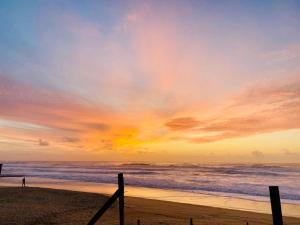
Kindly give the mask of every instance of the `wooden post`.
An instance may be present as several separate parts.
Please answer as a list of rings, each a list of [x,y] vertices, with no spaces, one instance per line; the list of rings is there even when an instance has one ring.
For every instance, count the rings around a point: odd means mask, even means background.
[[[272,211],[273,221],[273,225],[283,225],[283,223],[281,207],[280,197],[279,190],[278,186],[269,186],[270,198]]]
[[[118,189],[107,201],[103,206],[94,216],[89,222],[88,225],[94,225],[100,218],[105,212],[105,211],[109,209],[116,200],[119,199],[119,213],[120,225],[125,225],[124,220],[124,183],[123,174],[121,173],[119,174],[118,175]]]
[[[108,199],[108,200],[104,205],[94,216],[89,222],[87,225],[92,225],[96,224],[96,223],[105,212],[107,210],[111,207],[115,200],[116,201],[118,198],[119,194],[119,190],[117,190],[113,195],[113,196]]]
[[[137,223],[137,225],[140,225],[140,220],[138,218]]]
[[[193,225],[193,220],[194,219],[190,218],[190,225]]]
[[[119,198],[119,215],[120,225],[125,225],[124,214],[124,184],[123,173],[119,173],[118,176],[118,182]]]

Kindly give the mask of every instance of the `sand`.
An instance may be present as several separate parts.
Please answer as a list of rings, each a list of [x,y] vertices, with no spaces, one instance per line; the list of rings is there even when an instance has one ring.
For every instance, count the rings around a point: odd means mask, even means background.
[[[0,225],[36,225],[40,224],[55,225],[71,225],[87,224],[89,220],[97,211],[101,207],[108,197],[104,195],[89,193],[70,191],[41,188],[36,188],[0,187]],[[125,197],[125,205],[126,225],[130,225],[137,224],[137,219],[141,219],[141,225],[180,225],[189,224],[189,218],[192,217],[195,225],[224,225],[244,224],[248,221],[249,225],[266,224],[272,224],[272,220],[271,215],[263,214],[234,210],[216,208],[154,200],[150,200],[139,198]],[[114,225],[118,225],[118,205],[114,204],[112,208],[106,212],[97,224]],[[300,225],[300,218],[284,217],[284,225]]]

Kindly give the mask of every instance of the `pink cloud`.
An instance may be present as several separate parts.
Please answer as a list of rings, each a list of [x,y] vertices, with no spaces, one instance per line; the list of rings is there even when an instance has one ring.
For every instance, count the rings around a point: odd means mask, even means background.
[[[293,129],[300,129],[300,82],[296,80],[290,82],[268,86],[260,86],[251,88],[235,98],[235,102],[218,114],[213,118],[205,120],[200,123],[192,124],[194,134],[195,133],[199,133],[200,137],[188,138],[182,138],[195,143],[201,143],[212,142],[230,138],[242,137],[256,134]],[[189,117],[188,121],[197,121],[197,118]],[[212,133],[210,132],[217,133],[212,135],[206,135],[206,133]],[[248,108],[252,110],[244,110]]]
[[[267,53],[263,55],[263,58],[272,62],[276,62],[275,63],[279,62],[283,62],[300,58],[300,44],[295,44],[293,45],[288,46],[285,48],[281,49],[272,51]]]
[[[109,127],[106,123],[112,115],[112,111],[107,108],[98,106],[94,106],[77,96],[73,96],[57,90],[45,89],[38,87],[27,85],[10,79],[0,75],[0,117],[6,119],[31,123],[45,126],[51,128],[61,130],[67,132],[79,132],[92,129],[100,131],[106,131]]]
[[[41,139],[40,138],[38,142],[40,146],[49,146],[49,142],[45,140]]]
[[[191,117],[179,117],[181,118],[176,118],[171,120],[166,123],[166,126],[173,130],[184,130],[196,127],[199,125],[199,121]]]

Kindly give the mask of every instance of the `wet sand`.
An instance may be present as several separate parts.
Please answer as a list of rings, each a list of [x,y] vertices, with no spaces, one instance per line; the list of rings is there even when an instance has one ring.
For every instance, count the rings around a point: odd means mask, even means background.
[[[108,198],[106,195],[90,193],[42,188],[32,188],[28,187],[24,188],[14,187],[0,187],[0,217],[1,225],[12,225],[16,224],[21,225],[35,225],[39,224],[55,225],[73,225],[86,224]],[[150,225],[180,225],[189,224],[189,218],[192,217],[195,225],[199,224],[203,225],[222,224],[227,225],[244,224],[248,221],[250,225],[267,224],[272,224],[272,220],[271,215],[258,213],[227,209],[162,201],[131,197],[125,197],[125,205],[126,224],[129,225],[137,224],[137,219],[141,219],[141,225],[145,224]],[[108,210],[97,224],[118,225],[118,209],[116,203],[112,208]],[[284,225],[295,225],[300,224],[300,218],[284,217]]]

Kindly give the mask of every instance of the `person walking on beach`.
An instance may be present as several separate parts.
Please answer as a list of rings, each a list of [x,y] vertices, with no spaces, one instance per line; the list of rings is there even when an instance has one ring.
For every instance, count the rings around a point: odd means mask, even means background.
[[[22,187],[23,187],[27,186],[25,184],[25,177],[23,177],[22,182]]]

